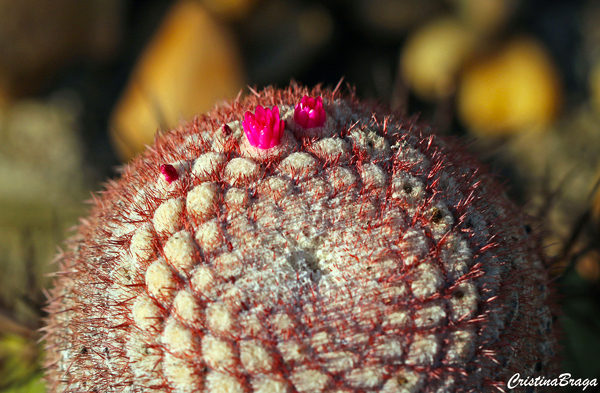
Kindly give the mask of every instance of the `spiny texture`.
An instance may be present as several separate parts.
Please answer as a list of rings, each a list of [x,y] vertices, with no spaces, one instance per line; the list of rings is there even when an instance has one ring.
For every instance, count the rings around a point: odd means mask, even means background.
[[[91,216],[83,222],[60,261],[46,329],[48,382],[52,392],[204,392],[208,393],[429,392],[498,392],[514,372],[531,375],[551,369],[555,350],[545,271],[536,242],[528,236],[521,213],[504,197],[502,189],[459,146],[428,134],[413,121],[406,121],[330,90],[294,88],[283,90],[268,89],[235,101],[159,138],[153,148],[124,169],[123,175],[95,199]],[[278,146],[264,150],[249,145],[242,126],[244,113],[259,106],[278,107],[286,127]],[[319,127],[305,128],[294,122],[294,108],[305,95],[322,98],[327,120]],[[160,169],[171,165],[178,173],[166,179]]]

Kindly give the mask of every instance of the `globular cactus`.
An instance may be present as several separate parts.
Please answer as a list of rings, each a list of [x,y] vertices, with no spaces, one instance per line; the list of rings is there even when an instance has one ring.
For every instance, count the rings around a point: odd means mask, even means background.
[[[226,392],[230,393],[357,392],[501,392],[514,371],[525,375],[544,374],[554,367],[556,347],[543,258],[518,209],[505,198],[502,187],[454,142],[434,136],[414,121],[402,119],[334,90],[293,86],[283,90],[268,88],[235,101],[158,138],[154,146],[124,169],[123,174],[94,199],[94,208],[60,259],[60,267],[51,296],[46,329],[47,379],[51,392]]]

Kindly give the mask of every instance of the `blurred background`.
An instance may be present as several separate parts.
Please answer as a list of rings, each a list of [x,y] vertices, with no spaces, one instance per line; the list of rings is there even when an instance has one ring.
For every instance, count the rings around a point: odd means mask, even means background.
[[[157,130],[165,130],[238,94],[245,86],[287,85],[292,78],[306,85],[347,83],[355,87],[358,95],[407,114],[417,113],[440,133],[456,135],[470,142],[471,149],[506,181],[510,195],[539,220],[559,300],[563,370],[583,379],[600,377],[600,160],[600,2],[589,0],[178,0],[0,0],[0,392],[44,392],[39,362],[44,353],[38,342],[49,272],[57,268],[51,262],[79,216],[85,214],[90,192],[101,188],[103,180],[118,175],[118,168],[144,149]]]

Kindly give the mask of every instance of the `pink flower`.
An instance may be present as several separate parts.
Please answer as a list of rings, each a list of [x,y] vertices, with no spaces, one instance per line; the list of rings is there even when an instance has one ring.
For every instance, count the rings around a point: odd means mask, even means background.
[[[326,115],[323,105],[322,97],[318,97],[316,98],[305,95],[295,107],[294,116],[294,121],[304,128],[309,128],[320,127],[325,123]]]
[[[279,144],[284,130],[284,121],[280,119],[279,110],[276,105],[273,109],[265,108],[259,105],[254,114],[249,111],[245,113],[243,124],[244,131],[250,144],[261,149],[269,149]]]
[[[169,164],[162,164],[160,167],[160,171],[163,175],[166,181],[170,184],[174,181],[178,179],[179,176],[177,171],[175,167]]]

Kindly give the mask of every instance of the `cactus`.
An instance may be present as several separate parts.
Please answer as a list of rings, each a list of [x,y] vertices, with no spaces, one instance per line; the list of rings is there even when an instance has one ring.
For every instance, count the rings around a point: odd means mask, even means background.
[[[124,169],[121,179],[107,183],[106,190],[94,198],[91,216],[83,221],[62,256],[50,299],[45,337],[47,349],[47,380],[51,392],[341,392],[502,392],[511,374],[547,373],[554,367],[556,346],[543,256],[520,211],[505,197],[501,186],[457,142],[436,137],[413,119],[406,120],[362,102],[353,95],[318,87],[311,90],[295,85],[283,90],[268,88],[236,100],[158,138],[154,146]]]

